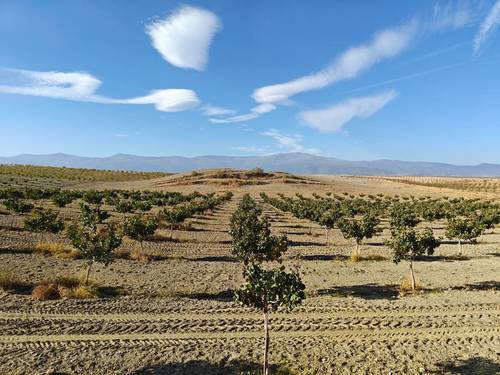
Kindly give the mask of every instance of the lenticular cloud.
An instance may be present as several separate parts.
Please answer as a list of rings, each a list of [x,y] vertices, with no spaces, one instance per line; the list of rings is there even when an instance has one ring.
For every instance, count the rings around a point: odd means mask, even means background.
[[[213,38],[215,34],[220,28],[220,21],[214,13],[203,9],[189,6],[185,6],[167,18],[155,21],[146,26],[146,31],[151,39],[153,46],[162,56],[166,61],[175,66],[182,68],[191,68],[199,71],[204,70],[208,60],[208,51]]]
[[[10,84],[0,84],[0,93],[46,97],[76,101],[110,104],[152,104],[158,111],[169,112],[178,112],[197,107],[200,102],[195,91],[185,89],[164,89],[151,91],[148,95],[127,99],[119,99],[95,94],[102,82],[90,74],[83,72],[56,72],[52,71],[46,72],[4,68],[0,70],[4,74],[0,75],[0,83],[5,80]]]

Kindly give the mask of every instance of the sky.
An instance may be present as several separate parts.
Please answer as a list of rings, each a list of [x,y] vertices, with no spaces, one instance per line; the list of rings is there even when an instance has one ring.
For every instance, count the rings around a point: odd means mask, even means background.
[[[231,0],[181,2],[166,0],[135,1],[129,0],[0,0],[0,157],[26,153],[37,154],[62,153],[103,157],[119,153],[149,156],[264,155],[282,152],[302,152],[349,160],[388,159],[443,162],[459,164],[500,163],[500,0],[430,0],[416,1],[382,0],[331,1]]]

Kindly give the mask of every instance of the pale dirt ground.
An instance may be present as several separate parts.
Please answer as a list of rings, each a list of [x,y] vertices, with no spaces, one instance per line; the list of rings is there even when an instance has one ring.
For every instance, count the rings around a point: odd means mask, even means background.
[[[11,295],[0,292],[0,373],[45,374],[48,370],[73,374],[238,374],[236,367],[253,368],[260,366],[262,339],[262,322],[260,314],[230,302],[230,292],[242,283],[241,267],[230,254],[230,239],[227,232],[229,218],[245,190],[257,197],[259,192],[293,194],[300,191],[305,195],[327,192],[377,194],[470,196],[474,193],[409,185],[385,180],[319,176],[324,185],[301,185],[279,184],[231,188],[237,195],[216,212],[191,219],[193,231],[175,231],[175,237],[190,241],[173,243],[166,241],[145,244],[147,252],[171,255],[167,260],[144,262],[119,259],[106,268],[98,266],[93,279],[101,284],[123,288],[130,295],[94,300],[66,300],[38,302],[25,295]],[[348,260],[352,246],[334,229],[329,246],[324,246],[324,230],[314,225],[309,235],[309,222],[299,220],[266,205],[265,212],[273,221],[273,231],[287,233],[292,243],[284,262],[287,267],[299,267],[308,292],[307,300],[292,313],[277,313],[271,316],[271,362],[283,364],[301,374],[500,374],[500,228],[486,234],[479,245],[465,245],[463,251],[469,258],[456,261],[457,245],[447,243],[438,248],[438,258],[415,262],[416,274],[427,291],[413,296],[399,296],[397,287],[407,272],[407,264],[394,265],[383,243],[387,231],[363,244],[362,253],[383,255],[387,260],[354,262]],[[35,244],[36,239],[22,232],[18,233],[2,230],[0,234],[0,267],[13,270],[24,280],[34,282],[79,272],[83,266],[80,260],[66,260],[19,252]],[[227,190],[211,185],[191,187],[168,186],[168,190],[187,191]],[[152,188],[151,183],[139,182],[133,188]],[[442,223],[436,223],[437,235],[442,233]],[[155,181],[154,187],[160,189],[161,181]],[[0,216],[4,226],[9,218]],[[126,242],[125,247],[135,246],[134,242]]]

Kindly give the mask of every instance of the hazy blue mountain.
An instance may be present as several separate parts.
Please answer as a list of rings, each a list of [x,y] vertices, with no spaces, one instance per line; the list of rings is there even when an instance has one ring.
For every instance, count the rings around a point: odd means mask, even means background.
[[[0,164],[21,164],[119,170],[181,172],[201,169],[218,168],[249,169],[256,167],[260,167],[266,170],[279,171],[302,174],[331,174],[354,175],[381,175],[394,176],[401,175],[424,176],[500,176],[500,164],[482,164],[470,166],[465,166],[442,163],[389,160],[359,161],[349,161],[303,153],[285,153],[263,156],[248,156],[240,157],[211,155],[194,157],[171,156],[167,157],[150,157],[122,154],[102,158],[92,157],[83,157],[66,154],[58,153],[47,155],[36,155],[26,154],[10,157],[0,157]]]

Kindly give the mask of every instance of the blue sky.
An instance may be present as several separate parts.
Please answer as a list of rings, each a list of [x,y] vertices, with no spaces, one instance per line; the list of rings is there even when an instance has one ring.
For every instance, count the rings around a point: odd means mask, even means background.
[[[500,161],[500,29],[500,0],[406,1],[286,1],[231,1],[130,1],[48,0],[44,1],[0,0],[0,155],[62,152],[88,156],[107,156],[118,153],[158,156],[169,155],[262,155],[280,152],[306,152],[352,160],[392,159],[436,161],[466,164]]]

